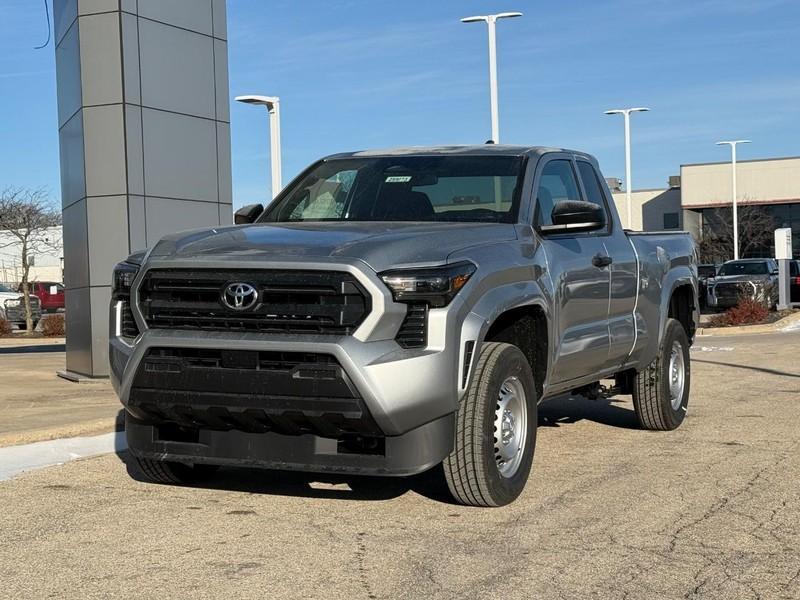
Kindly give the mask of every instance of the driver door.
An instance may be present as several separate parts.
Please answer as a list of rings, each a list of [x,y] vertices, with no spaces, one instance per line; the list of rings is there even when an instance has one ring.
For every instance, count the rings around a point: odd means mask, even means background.
[[[610,268],[594,258],[609,256],[603,240],[608,228],[599,231],[540,234],[553,286],[553,363],[549,379],[552,385],[600,372],[607,362],[610,343],[608,321],[610,290]],[[578,180],[575,160],[567,154],[550,157],[540,171],[535,185],[536,201],[534,216],[536,226],[552,224],[550,216],[554,205],[561,200],[584,200]]]

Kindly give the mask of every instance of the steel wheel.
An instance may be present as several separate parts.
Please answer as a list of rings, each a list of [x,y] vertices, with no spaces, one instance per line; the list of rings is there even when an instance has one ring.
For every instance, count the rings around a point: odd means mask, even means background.
[[[520,465],[525,446],[527,429],[527,407],[525,391],[521,381],[515,376],[510,376],[503,381],[499,391],[495,414],[494,435],[494,445],[495,457],[500,475],[506,478],[513,477]]]
[[[685,370],[683,349],[679,341],[675,340],[672,345],[669,362],[669,384],[670,402],[673,410],[678,410],[681,405],[683,397],[685,381]]]

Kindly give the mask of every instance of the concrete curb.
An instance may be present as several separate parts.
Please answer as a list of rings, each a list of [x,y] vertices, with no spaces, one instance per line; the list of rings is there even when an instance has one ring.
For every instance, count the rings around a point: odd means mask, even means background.
[[[7,433],[0,435],[0,448],[16,446],[67,438],[93,436],[101,434],[124,431],[124,423],[121,410],[119,415],[114,418],[103,418],[94,420],[47,428]]]
[[[704,328],[698,328],[697,335],[710,336],[722,336],[779,332],[788,328],[800,330],[800,311],[772,323],[759,325]]]

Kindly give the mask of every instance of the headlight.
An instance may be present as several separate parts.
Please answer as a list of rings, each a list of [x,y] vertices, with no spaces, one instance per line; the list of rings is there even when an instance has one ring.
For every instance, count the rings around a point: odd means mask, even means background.
[[[19,298],[15,299],[10,299],[5,301],[4,303],[7,308],[12,308],[21,306],[22,302],[23,301]]]
[[[112,279],[112,298],[128,298],[130,295],[130,290],[134,280],[139,271],[139,267],[130,263],[125,262],[121,262],[114,267]]]
[[[430,307],[436,308],[446,306],[467,282],[476,269],[475,265],[469,261],[441,267],[390,271],[379,274],[382,280],[392,292],[395,302],[427,302]]]

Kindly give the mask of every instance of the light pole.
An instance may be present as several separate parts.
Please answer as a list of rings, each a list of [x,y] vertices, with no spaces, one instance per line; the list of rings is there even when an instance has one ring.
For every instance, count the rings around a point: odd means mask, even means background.
[[[464,23],[481,22],[486,22],[488,26],[490,97],[492,140],[495,143],[499,143],[499,125],[498,102],[497,70],[496,49],[496,23],[497,19],[519,17],[523,14],[519,12],[505,12],[497,14],[472,16],[463,18],[460,21]]]
[[[737,156],[736,151],[736,145],[744,143],[751,143],[751,140],[731,140],[727,141],[720,141],[715,144],[720,145],[729,145],[731,149],[732,198],[733,232],[734,260],[739,260],[738,223],[737,190],[736,163]]]
[[[627,225],[631,230],[633,226],[632,222],[633,216],[631,194],[632,189],[631,174],[631,147],[630,124],[630,114],[636,112],[646,112],[651,109],[644,107],[633,107],[635,108],[617,109],[613,109],[605,111],[606,115],[622,114],[624,118],[625,156],[625,182],[626,194],[627,216]]]
[[[266,107],[269,113],[270,127],[270,147],[272,190],[271,189],[273,199],[279,193],[282,188],[281,169],[281,149],[280,126],[280,102],[279,97],[274,97],[255,95],[236,96],[235,100],[247,104],[262,105]]]

